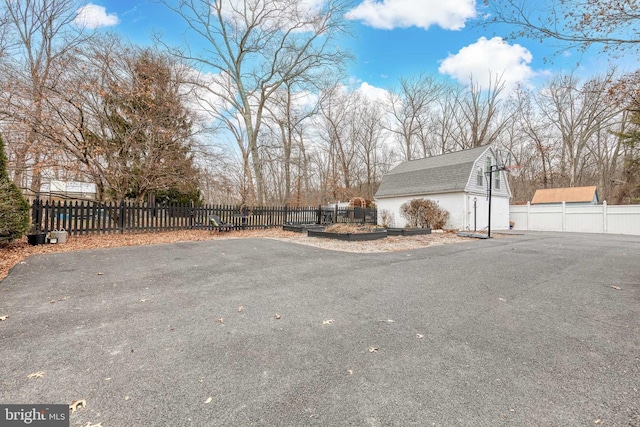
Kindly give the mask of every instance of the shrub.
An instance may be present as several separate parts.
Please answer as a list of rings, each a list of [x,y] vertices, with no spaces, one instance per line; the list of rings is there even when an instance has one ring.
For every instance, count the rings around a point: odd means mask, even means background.
[[[449,213],[445,210],[440,208],[437,202],[426,199],[414,199],[401,205],[401,214],[408,222],[408,227],[421,228],[427,228],[440,229],[444,227],[449,217]]]
[[[388,228],[393,227],[394,223],[394,215],[389,210],[383,209],[380,214],[381,224],[383,227]]]
[[[30,219],[29,216],[29,205],[19,189],[9,178],[7,170],[7,160],[4,149],[4,142],[0,136],[0,243],[7,243],[20,238],[28,231]]]

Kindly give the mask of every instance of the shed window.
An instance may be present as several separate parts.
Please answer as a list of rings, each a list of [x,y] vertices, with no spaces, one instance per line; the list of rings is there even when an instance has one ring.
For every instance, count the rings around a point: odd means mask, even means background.
[[[495,176],[495,181],[494,179],[495,187],[496,189],[500,189],[501,183],[501,176],[500,171],[496,171]]]
[[[477,186],[482,187],[483,185],[483,171],[482,167],[478,167],[477,170]]]
[[[491,171],[492,162],[492,158],[489,156],[487,156],[486,159],[486,165],[485,170],[487,173]]]

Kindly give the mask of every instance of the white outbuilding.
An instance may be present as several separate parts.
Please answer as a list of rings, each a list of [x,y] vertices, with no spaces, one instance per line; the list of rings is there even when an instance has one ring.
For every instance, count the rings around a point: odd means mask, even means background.
[[[383,215],[390,220],[390,227],[406,227],[407,221],[401,214],[401,206],[412,199],[429,199],[438,203],[441,208],[449,211],[449,220],[445,227],[449,229],[480,231],[488,227],[489,197],[489,180],[491,174],[492,195],[491,212],[491,230],[509,230],[509,202],[511,195],[505,170],[495,170],[498,163],[496,151],[488,145],[476,148],[420,159],[403,162],[384,175],[375,197],[378,214],[378,225],[383,223]],[[489,170],[494,170],[490,175]]]

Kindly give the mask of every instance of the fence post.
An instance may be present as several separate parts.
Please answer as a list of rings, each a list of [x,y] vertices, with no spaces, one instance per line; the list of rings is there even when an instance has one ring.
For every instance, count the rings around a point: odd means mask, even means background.
[[[118,223],[120,233],[122,234],[124,233],[125,219],[125,203],[123,199],[120,204],[119,211],[119,225]]]
[[[194,229],[194,217],[195,213],[194,211],[195,205],[193,200],[190,200],[190,219],[189,228],[190,230]]]
[[[41,228],[42,208],[42,203],[38,195],[34,200],[32,205],[32,209],[31,222],[33,227],[39,232]]]
[[[562,203],[562,232],[566,232],[566,203],[564,200]]]
[[[603,233],[608,233],[608,216],[607,205],[608,207],[606,200],[604,201],[603,202],[602,208],[603,212]]]
[[[527,202],[526,221],[526,230],[528,231],[530,227],[530,213],[531,205],[530,201]]]

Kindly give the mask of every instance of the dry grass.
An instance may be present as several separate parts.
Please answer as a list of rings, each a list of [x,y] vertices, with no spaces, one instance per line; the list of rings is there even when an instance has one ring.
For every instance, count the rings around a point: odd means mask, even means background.
[[[334,233],[349,233],[353,234],[374,232],[377,227],[370,225],[365,225],[343,224],[332,224],[327,226],[324,231]]]
[[[8,245],[0,246],[0,280],[4,279],[12,267],[21,262],[30,255],[116,247],[172,243],[186,241],[200,241],[218,239],[269,238],[332,250],[363,253],[387,252],[408,250],[431,246],[460,242],[467,239],[458,237],[453,233],[434,234],[421,236],[391,236],[381,240],[357,242],[339,241],[327,239],[311,238],[302,233],[286,232],[279,229],[236,231],[225,233],[213,233],[202,230],[190,230],[154,233],[101,235],[79,236],[69,236],[66,244],[52,244],[33,246],[29,246],[25,238]]]

